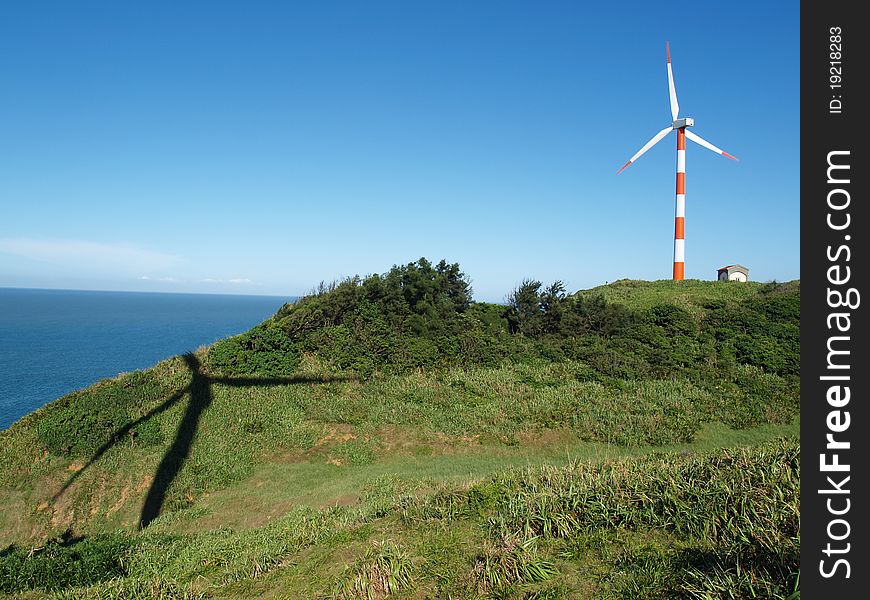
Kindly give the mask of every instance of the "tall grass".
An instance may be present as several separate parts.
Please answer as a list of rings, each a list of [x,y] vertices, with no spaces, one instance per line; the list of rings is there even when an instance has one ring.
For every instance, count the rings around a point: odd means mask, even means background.
[[[387,597],[413,588],[415,566],[408,552],[392,541],[388,540],[372,543],[363,556],[347,567],[336,583],[332,598],[336,600],[347,600],[362,599],[373,600]]]
[[[452,490],[404,503],[399,509],[405,521],[411,526],[423,526],[434,521],[485,517],[493,537],[520,536],[524,538],[571,539],[601,530],[666,531],[687,543],[691,551],[679,558],[656,552],[653,557],[673,574],[678,563],[683,581],[669,581],[668,587],[700,598],[734,584],[737,596],[789,597],[794,591],[799,573],[800,525],[800,483],[799,446],[795,440],[783,440],[756,448],[725,450],[717,454],[688,457],[668,455],[610,462],[599,465],[577,463],[564,468],[542,467],[511,472],[463,490]]]
[[[442,486],[437,490],[385,482],[379,487],[399,485],[402,490],[390,506],[383,501],[392,494],[386,487],[359,508],[297,510],[262,527],[243,531],[225,529],[184,535],[173,534],[170,520],[157,519],[148,530],[126,536],[119,554],[124,572],[106,572],[102,578],[67,581],[75,590],[58,591],[61,597],[189,597],[251,594],[258,589],[272,589],[297,598],[381,598],[413,592],[448,597],[694,597],[791,597],[798,587],[799,523],[799,445],[796,440],[779,440],[751,448],[715,451],[691,456],[664,454],[643,459],[512,470],[471,485]],[[13,553],[0,557],[0,566],[33,569],[40,558]],[[32,580],[14,589],[51,590],[51,586]],[[321,556],[310,568],[302,557]]]

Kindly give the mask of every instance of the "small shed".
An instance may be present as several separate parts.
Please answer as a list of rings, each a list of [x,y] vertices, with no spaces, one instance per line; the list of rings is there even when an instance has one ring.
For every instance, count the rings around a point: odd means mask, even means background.
[[[749,271],[747,267],[737,264],[729,265],[718,269],[717,273],[719,281],[735,281],[744,282],[748,281]]]

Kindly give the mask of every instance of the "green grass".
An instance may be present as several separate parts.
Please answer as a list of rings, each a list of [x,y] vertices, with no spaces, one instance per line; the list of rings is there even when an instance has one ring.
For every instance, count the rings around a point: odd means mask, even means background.
[[[608,284],[580,292],[583,295],[601,294],[609,301],[620,304],[632,309],[644,309],[663,304],[672,304],[691,310],[713,301],[724,302],[744,302],[756,296],[770,285],[758,282],[745,282],[741,283],[712,281],[692,280],[675,281],[671,280],[647,281],[621,279]]]
[[[455,322],[448,311],[418,338],[401,327],[427,328],[419,313],[391,333],[394,315],[369,302],[334,330],[309,330],[299,342],[280,327],[307,327],[333,310],[331,291],[245,335],[70,394],[22,419],[0,436],[0,590],[20,597],[165,598],[185,597],[370,598],[543,598],[790,597],[797,589],[799,466],[798,285],[620,281],[581,294],[602,295],[633,313],[590,303],[576,315],[589,332],[510,336],[500,308],[475,304]],[[381,369],[365,357],[391,335],[401,342],[404,362]],[[305,345],[322,335],[333,336],[323,352]],[[364,368],[342,368],[334,362],[345,355]],[[450,330],[458,321],[471,327],[457,338]],[[347,348],[349,342],[367,344],[365,352]],[[340,293],[360,292],[347,283]]]
[[[583,443],[645,449],[693,442],[708,422],[742,425],[733,418],[742,414],[740,405],[725,405],[709,392],[685,380],[624,381],[619,387],[577,380],[582,364],[564,363],[421,372],[365,380],[239,388],[214,383],[212,404],[202,417],[189,457],[169,489],[166,506],[173,510],[185,509],[205,494],[215,493],[249,477],[259,466],[271,460],[312,464],[318,478],[333,480],[336,467],[374,465],[374,470],[386,470],[391,456],[414,459],[416,469],[438,469],[439,459],[460,449],[479,448],[485,451],[473,459],[496,469],[529,453],[529,460],[541,460],[535,438],[565,436],[573,447]],[[58,501],[66,515],[58,522],[37,510],[32,518],[33,539],[44,538],[69,527],[118,526],[131,517],[148,475],[154,473],[190,400],[184,395],[177,404],[152,418],[150,426],[164,442],[144,444],[132,432],[116,440],[94,464],[88,464],[87,452],[72,451],[67,458],[46,453],[30,427],[18,426],[4,433],[5,463],[3,500],[31,511],[72,480]],[[771,399],[751,421],[777,426],[789,424],[798,409],[788,397]],[[146,374],[172,394],[171,382],[183,383],[180,361],[175,359]],[[8,532],[22,529],[11,522],[22,517],[18,511],[3,511],[0,518],[0,544],[22,539],[19,535],[10,539]],[[102,389],[136,390],[125,376],[100,385]],[[134,416],[160,405],[164,398],[147,399]],[[41,410],[43,414],[65,407],[64,402]],[[40,413],[31,417],[39,432]],[[34,475],[45,474],[34,488]]]
[[[280,597],[332,598],[351,597],[384,597],[386,591],[448,597],[586,597],[593,598],[703,596],[730,587],[734,596],[788,597],[795,584],[798,550],[799,447],[796,441],[781,440],[745,449],[667,454],[593,462],[573,460],[561,466],[526,467],[508,470],[472,483],[441,483],[434,490],[426,480],[383,482],[357,506],[320,509],[296,508],[262,526],[238,530],[230,527],[184,533],[175,530],[173,520],[162,517],[142,533],[130,533],[120,554],[124,576],[94,582],[62,597],[160,597],[159,593],[214,597],[239,597],[268,590]],[[117,551],[118,541],[106,541]]]

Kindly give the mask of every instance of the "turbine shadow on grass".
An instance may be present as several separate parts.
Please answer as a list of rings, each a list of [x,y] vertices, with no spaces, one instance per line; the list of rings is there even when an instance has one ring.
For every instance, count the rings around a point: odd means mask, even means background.
[[[144,528],[158,516],[165,500],[167,489],[180,471],[189,454],[202,412],[208,408],[212,401],[211,385],[210,379],[201,373],[199,361],[190,353],[183,357],[191,373],[192,379],[187,389],[191,397],[177,432],[175,439],[158,466],[154,479],[148,491],[140,514],[139,527]]]
[[[160,462],[142,507],[139,522],[140,529],[145,528],[158,517],[166,499],[166,493],[187,460],[203,413],[210,405],[213,399],[211,387],[215,383],[235,387],[254,387],[312,383],[324,383],[332,381],[345,381],[352,378],[344,376],[316,377],[301,376],[282,378],[249,378],[211,377],[202,372],[201,364],[194,354],[188,353],[182,356],[191,374],[191,381],[189,385],[173,394],[165,401],[138,419],[129,422],[114,432],[107,443],[99,448],[84,466],[70,477],[51,500],[57,500],[77,479],[84,472],[138,425],[167,410],[180,401],[187,393],[190,397],[186,411],[180,423],[174,440]]]

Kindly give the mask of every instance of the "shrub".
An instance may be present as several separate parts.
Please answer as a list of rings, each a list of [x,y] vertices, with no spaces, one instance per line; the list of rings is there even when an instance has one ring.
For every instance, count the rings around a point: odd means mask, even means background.
[[[105,380],[86,390],[78,391],[63,397],[54,403],[50,409],[40,412],[34,426],[41,442],[55,455],[68,457],[89,456],[104,444],[112,440],[114,435],[148,410],[157,401],[170,395],[172,391],[159,382],[152,371],[138,371],[110,380]],[[161,443],[161,434],[152,428],[142,427],[139,442],[146,445]]]
[[[283,376],[289,375],[297,368],[299,361],[297,346],[285,330],[267,321],[240,335],[220,341],[210,348],[208,359],[208,366],[226,375]]]
[[[131,538],[122,534],[96,535],[79,541],[57,539],[48,541],[43,547],[35,551],[12,547],[0,553],[0,591],[10,593],[36,589],[45,590],[57,590],[73,586],[84,586],[126,575],[123,564],[124,556],[133,543]]]

